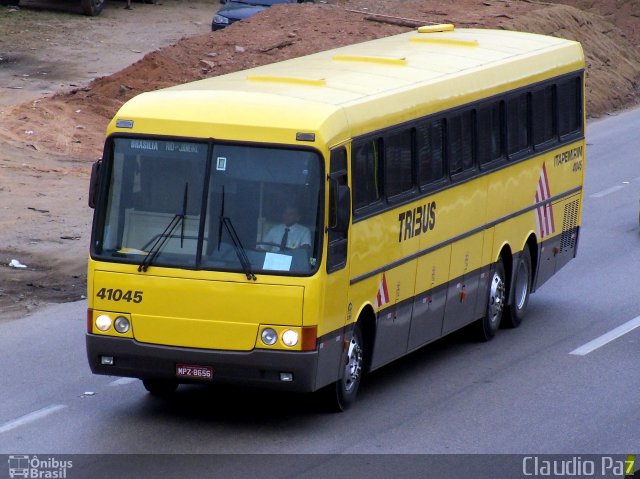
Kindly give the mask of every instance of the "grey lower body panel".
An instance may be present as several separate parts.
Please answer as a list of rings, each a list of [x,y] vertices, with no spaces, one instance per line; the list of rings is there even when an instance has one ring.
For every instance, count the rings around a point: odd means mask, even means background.
[[[539,250],[535,280],[532,287],[532,291],[536,290],[572,259],[576,256],[580,230],[579,226],[562,232],[562,234],[554,237],[541,243]]]
[[[133,339],[86,334],[87,354],[91,370],[95,374],[130,377],[176,380],[181,383],[193,382],[198,383],[203,381],[176,378],[176,364],[207,366],[213,368],[213,383],[230,383],[288,391],[309,392],[316,390],[316,381],[318,361],[318,351],[297,352],[257,350],[242,352],[196,349],[141,343]],[[293,373],[293,381],[280,381],[280,372]],[[101,365],[101,356],[113,357],[113,365]]]

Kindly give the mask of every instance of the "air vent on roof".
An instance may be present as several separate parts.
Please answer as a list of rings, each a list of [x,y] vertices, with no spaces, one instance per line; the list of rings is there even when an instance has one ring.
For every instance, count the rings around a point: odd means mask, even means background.
[[[467,40],[451,38],[441,37],[413,37],[409,39],[409,41],[418,43],[435,44],[449,45],[453,46],[470,47],[478,47],[478,40]]]
[[[447,35],[439,36],[421,35],[421,36],[409,38],[411,42],[452,45],[453,46],[462,46],[473,47],[478,46],[477,40],[467,40],[456,38],[451,38]],[[456,29],[453,24],[437,24],[433,25],[422,26],[417,29],[418,33],[423,34],[443,33],[448,32],[452,32]]]
[[[430,33],[443,32],[454,31],[455,28],[453,24],[435,24],[433,25],[422,26],[418,28],[418,33]]]
[[[283,83],[290,84],[294,84],[312,86],[326,86],[326,80],[322,78],[318,79],[311,78],[297,77],[284,76],[270,75],[248,75],[246,79],[250,81],[265,82]]]
[[[402,57],[389,57],[377,56],[355,55],[337,55],[332,57],[334,61],[355,62],[375,63],[389,65],[405,66],[407,63],[406,58]]]

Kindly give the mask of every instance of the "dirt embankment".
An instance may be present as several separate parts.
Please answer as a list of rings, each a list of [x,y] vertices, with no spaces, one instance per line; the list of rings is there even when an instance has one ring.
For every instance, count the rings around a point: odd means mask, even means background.
[[[389,0],[376,2],[375,8],[367,7],[368,2],[358,2],[342,1],[332,5],[284,5],[276,7],[245,22],[236,24],[223,31],[184,39],[176,44],[148,54],[141,60],[113,75],[96,80],[86,87],[8,109],[2,116],[3,129],[0,133],[51,152],[93,158],[100,156],[104,130],[108,121],[125,101],[141,92],[260,65],[338,46],[406,31],[407,27],[372,21],[370,15],[353,11],[376,12],[414,20],[418,23],[451,22],[461,26],[493,27],[522,30],[574,39],[582,42],[587,58],[587,113],[592,118],[636,103],[640,97],[640,50],[632,45],[640,41],[639,3],[632,1],[597,2],[606,16],[599,15],[594,2],[566,1],[589,9],[585,11],[569,5],[531,2],[489,2],[478,0],[466,0],[450,5],[444,2],[427,0]],[[625,8],[611,10],[604,8],[603,3],[620,4]],[[38,136],[28,133],[37,129]]]
[[[0,159],[0,307],[22,313],[26,306],[33,307],[40,301],[78,299],[84,290],[84,269],[91,211],[84,206],[90,163],[101,155],[104,131],[109,120],[126,100],[141,92],[260,65],[343,45],[403,32],[410,28],[406,25],[450,22],[462,27],[490,27],[521,30],[575,39],[582,43],[587,57],[587,112],[592,118],[638,103],[640,95],[640,4],[635,0],[565,0],[553,2],[462,0],[455,2],[428,0],[335,0],[330,4],[285,5],[274,7],[247,21],[235,24],[221,31],[185,38],[173,45],[156,50],[119,72],[93,81],[85,86],[6,108],[0,114],[0,138],[5,145]],[[27,273],[11,270],[5,265],[13,255],[41,265]],[[405,26],[387,23],[371,14],[388,15],[405,19]]]

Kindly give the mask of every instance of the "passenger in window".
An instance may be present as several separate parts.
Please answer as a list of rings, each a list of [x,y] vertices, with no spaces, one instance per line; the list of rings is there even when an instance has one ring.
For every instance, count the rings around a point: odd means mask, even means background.
[[[274,252],[298,249],[300,248],[311,249],[311,239],[310,230],[299,223],[301,217],[298,207],[294,205],[287,205],[282,214],[282,223],[274,225],[264,237],[262,242],[258,243],[257,247],[264,250]]]

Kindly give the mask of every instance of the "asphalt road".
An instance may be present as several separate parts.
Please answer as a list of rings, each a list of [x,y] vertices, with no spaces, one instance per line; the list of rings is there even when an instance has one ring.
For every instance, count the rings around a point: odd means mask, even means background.
[[[325,413],[314,398],[234,388],[181,386],[173,400],[163,402],[147,395],[139,381],[91,375],[84,350],[85,308],[84,302],[52,306],[28,317],[0,324],[0,455],[33,452],[40,454],[142,454],[261,453],[264,463],[273,466],[272,454],[453,454],[481,453],[502,454],[617,454],[640,453],[640,372],[640,309],[639,281],[640,243],[638,219],[640,190],[640,109],[589,123],[583,224],[578,256],[531,297],[528,315],[519,329],[502,331],[489,343],[477,343],[457,333],[367,376],[355,408],[343,414]],[[289,468],[290,477],[315,477],[316,467],[328,472],[339,463],[334,456],[311,456],[303,469]],[[219,470],[240,470],[249,463],[239,460],[229,464],[219,460]]]

